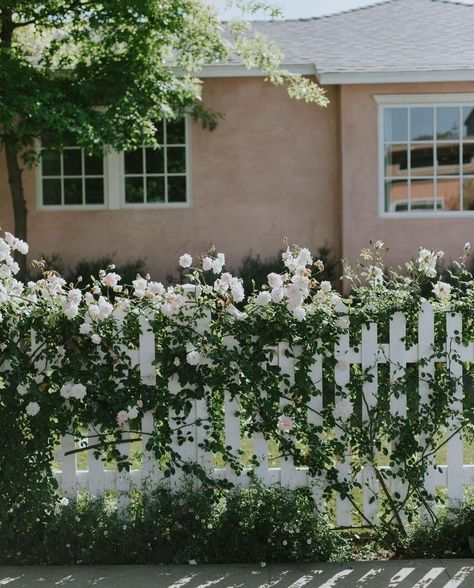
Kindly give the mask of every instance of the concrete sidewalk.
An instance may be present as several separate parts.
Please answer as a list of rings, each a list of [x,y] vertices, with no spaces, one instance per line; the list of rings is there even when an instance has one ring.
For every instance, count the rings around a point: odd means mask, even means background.
[[[372,562],[363,562],[344,564],[255,565],[137,566],[81,567],[34,567],[0,566],[0,585],[11,588],[52,587],[82,588],[93,586],[100,588],[245,588],[353,588],[443,588],[474,588],[474,559],[466,560],[431,560]]]

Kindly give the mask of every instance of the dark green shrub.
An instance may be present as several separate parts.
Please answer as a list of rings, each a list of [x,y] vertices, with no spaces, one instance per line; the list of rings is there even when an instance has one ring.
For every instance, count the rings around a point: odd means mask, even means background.
[[[147,495],[136,493],[128,509],[119,513],[108,496],[93,498],[84,496],[66,506],[50,510],[39,524],[31,524],[27,533],[0,533],[0,564],[106,564],[187,563],[195,559],[198,563],[321,561],[348,559],[350,555],[349,542],[330,529],[327,523],[318,512],[307,490],[288,491],[277,487],[269,488],[256,486],[246,490],[220,491],[184,489],[174,492],[159,487]]]

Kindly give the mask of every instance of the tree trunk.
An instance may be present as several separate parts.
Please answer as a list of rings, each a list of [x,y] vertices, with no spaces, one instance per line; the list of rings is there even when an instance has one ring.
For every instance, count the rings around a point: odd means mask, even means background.
[[[7,140],[5,142],[5,150],[8,175],[14,215],[14,232],[15,236],[27,242],[27,209],[24,195],[22,179],[22,170],[18,161],[18,154],[14,144]],[[25,256],[17,253],[15,258],[20,267],[18,278],[25,281],[27,265]]]

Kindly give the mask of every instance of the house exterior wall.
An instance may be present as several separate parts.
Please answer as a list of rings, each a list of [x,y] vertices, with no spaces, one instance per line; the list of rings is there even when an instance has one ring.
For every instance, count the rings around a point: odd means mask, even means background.
[[[212,243],[228,256],[228,267],[236,269],[249,250],[263,257],[276,254],[283,245],[283,238],[315,249],[326,241],[338,256],[339,213],[338,104],[336,89],[329,89],[330,106],[326,109],[290,100],[283,88],[276,88],[258,78],[223,78],[205,80],[204,101],[207,106],[224,113],[225,117],[214,132],[205,131],[197,123],[192,126],[192,205],[187,209],[135,209],[84,211],[38,211],[35,191],[36,171],[25,171],[24,180],[29,216],[29,238],[32,259],[43,254],[61,253],[67,265],[72,265],[81,259],[94,259],[110,253],[118,263],[143,257],[153,277],[161,279],[177,269],[177,257],[185,251],[195,254],[205,253]],[[7,230],[13,230],[12,214],[3,154],[0,158],[0,225]]]
[[[466,217],[441,215],[437,218],[382,218],[379,213],[378,120],[378,107],[374,99],[375,95],[415,94],[474,93],[474,82],[459,83],[388,84],[346,85],[341,87],[340,103],[342,136],[341,141],[342,163],[342,253],[352,264],[357,260],[361,249],[367,245],[370,239],[383,241],[390,249],[386,257],[388,264],[396,265],[414,257],[420,246],[445,250],[447,257],[453,259],[460,256],[465,242],[474,240],[474,216]]]

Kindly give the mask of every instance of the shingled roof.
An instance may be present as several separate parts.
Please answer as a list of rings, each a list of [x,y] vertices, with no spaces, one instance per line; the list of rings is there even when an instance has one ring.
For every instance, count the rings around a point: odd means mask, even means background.
[[[283,51],[285,64],[306,73],[316,73],[322,83],[346,83],[405,81],[474,80],[474,6],[443,0],[387,0],[383,2],[336,14],[317,18],[279,21],[258,21],[254,23],[254,28],[273,39]],[[229,62],[229,66],[238,66],[238,62]]]

